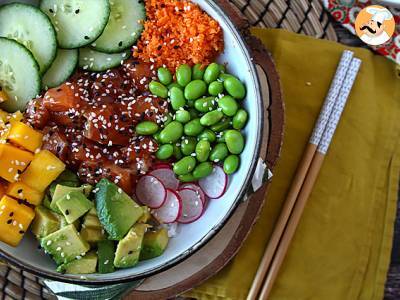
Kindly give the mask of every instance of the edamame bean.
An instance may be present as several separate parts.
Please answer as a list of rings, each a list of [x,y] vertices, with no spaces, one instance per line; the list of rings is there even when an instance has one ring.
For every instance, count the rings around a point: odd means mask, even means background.
[[[207,90],[207,86],[205,82],[202,80],[193,80],[195,81],[191,81],[185,88],[184,93],[185,98],[189,100],[195,100],[201,97],[206,94]]]
[[[169,69],[163,67],[158,69],[158,78],[161,83],[166,86],[167,86],[171,83],[173,78],[172,79],[172,75],[169,70]]]
[[[195,101],[194,106],[199,112],[201,112],[205,113],[210,111],[214,109],[216,103],[214,95],[209,97],[201,98]]]
[[[195,80],[201,79],[202,80],[204,75],[205,69],[205,67],[202,67],[202,64],[197,64],[193,66],[192,73],[192,78]]]
[[[188,111],[184,110],[177,110],[175,116],[175,120],[181,123],[186,123],[190,121],[191,119],[190,113]]]
[[[199,139],[197,140],[207,140],[211,143],[215,142],[216,140],[216,135],[213,131],[209,129],[205,129],[197,138]]]
[[[205,115],[201,117],[200,121],[201,125],[206,126],[211,126],[218,123],[223,117],[223,113],[222,112],[218,110],[214,110],[205,114]]]
[[[235,154],[239,154],[243,151],[244,147],[244,138],[242,134],[239,131],[235,130],[228,130],[225,134],[225,138],[226,144],[230,153]]]
[[[183,157],[183,155],[180,148],[176,145],[173,145],[173,154],[176,159],[179,160]]]
[[[191,119],[195,119],[199,117],[198,111],[197,110],[193,108],[189,108],[189,110],[188,110],[190,114]]]
[[[193,177],[197,180],[204,178],[208,176],[212,173],[213,169],[213,167],[212,163],[208,162],[203,162],[196,166],[193,172]]]
[[[186,156],[174,164],[173,169],[174,173],[178,175],[185,175],[192,172],[194,169],[196,165],[196,160],[194,157],[190,156]]]
[[[150,92],[154,95],[163,98],[167,98],[168,96],[168,90],[164,85],[159,82],[153,80],[153,81],[150,82],[149,87]]]
[[[204,75],[204,81],[208,83],[208,84],[216,80],[220,74],[220,66],[216,63],[211,63],[206,69]]]
[[[225,159],[223,167],[224,171],[227,175],[230,175],[234,173],[238,170],[240,164],[240,160],[239,156],[235,155],[230,155]]]
[[[184,94],[182,90],[176,87],[172,87],[170,91],[169,92],[170,99],[172,108],[175,110],[179,110],[182,107],[186,105],[186,101],[184,97]]]
[[[229,94],[236,99],[238,99],[240,100],[244,98],[246,94],[246,90],[244,85],[243,84],[240,80],[233,76],[230,77],[224,80],[224,87]]]
[[[230,128],[231,124],[231,119],[229,118],[223,118],[220,122],[210,127],[211,130],[215,132],[220,132],[225,130],[229,128]]]
[[[226,73],[226,65],[224,64],[219,64],[221,74],[222,73]]]
[[[184,127],[184,131],[185,135],[192,136],[196,136],[200,134],[204,129],[204,128],[201,123],[199,118],[196,118],[187,123]]]
[[[219,77],[218,78],[219,80],[223,82],[227,79],[231,77],[233,77],[233,75],[226,73],[221,73]]]
[[[222,110],[224,114],[230,117],[234,116],[238,110],[239,107],[236,101],[233,97],[229,96],[225,96],[218,100],[218,105]]]
[[[228,149],[225,143],[218,143],[212,150],[209,157],[211,161],[216,163],[224,160],[228,155],[229,154]]]
[[[177,121],[173,121],[170,123],[161,131],[160,136],[160,140],[163,144],[174,143],[180,139],[183,133],[183,125]]]
[[[181,151],[183,155],[188,156],[195,152],[196,144],[197,146],[197,141],[195,137],[185,137],[181,142]]]
[[[248,114],[244,109],[240,109],[236,114],[233,119],[232,124],[233,124],[233,128],[239,130],[243,129],[246,125],[248,118]]]
[[[200,162],[203,162],[207,161],[210,154],[211,148],[210,142],[206,140],[202,140],[197,143],[195,151],[197,160]]]
[[[178,67],[176,73],[176,78],[177,82],[180,86],[185,87],[191,81],[192,73],[191,69],[187,64],[183,64]]]
[[[183,90],[181,86],[176,82],[174,82],[170,84],[168,86],[169,91],[172,87],[176,87],[182,90]]]
[[[208,90],[209,94],[214,96],[218,96],[219,94],[223,93],[224,89],[223,83],[218,81],[214,81],[209,85]]]
[[[165,160],[170,158],[173,154],[174,150],[174,147],[170,144],[167,144],[160,146],[157,152],[156,153],[156,157],[161,160]]]
[[[148,121],[144,121],[138,124],[137,123],[135,130],[137,134],[142,135],[151,135],[156,134],[159,128],[157,124],[153,122]]]
[[[196,181],[196,180],[193,175],[193,174],[190,173],[188,174],[178,176],[179,181],[182,182],[192,182]]]

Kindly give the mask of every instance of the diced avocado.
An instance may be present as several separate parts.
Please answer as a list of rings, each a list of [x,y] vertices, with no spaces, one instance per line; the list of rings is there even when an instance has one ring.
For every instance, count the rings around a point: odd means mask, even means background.
[[[144,210],[137,204],[121,189],[113,183],[106,179],[102,179],[96,186],[97,191],[96,194],[96,198],[97,212],[101,223],[108,234],[108,238],[112,240],[121,240],[142,215]]]
[[[51,206],[51,200],[50,196],[46,193],[43,200],[42,205],[47,208],[50,209],[51,209],[50,204]]]
[[[57,184],[55,188],[54,193],[52,197],[52,201],[50,206],[52,210],[60,214],[61,214],[61,211],[58,209],[57,202],[67,194],[70,192],[79,192],[83,193],[84,191],[84,186],[78,187],[71,187],[63,185]],[[50,186],[50,190],[51,192],[51,188]]]
[[[155,231],[149,231],[145,233],[143,241],[142,250],[140,254],[140,260],[145,260],[154,258],[162,255],[165,250],[167,246],[169,241],[168,232],[165,228],[161,228]]]
[[[85,215],[83,223],[83,227],[89,227],[98,228],[102,228],[102,226],[99,220],[96,209],[94,207]]]
[[[58,218],[60,221],[60,228],[66,227],[66,226],[70,225],[67,221],[63,215],[57,214],[56,214]],[[80,221],[78,220],[80,219],[76,220],[73,224],[78,231],[80,227]]]
[[[82,227],[80,234],[81,238],[90,243],[95,243],[97,242],[105,239],[105,235],[103,230],[99,228],[86,227]]]
[[[86,198],[84,194],[80,192],[73,191],[66,194],[60,199],[55,202],[57,206],[66,219],[69,224],[71,224],[77,220],[81,217],[92,208],[94,204]]]
[[[58,272],[66,274],[89,274],[96,273],[96,270],[98,259],[97,255],[93,251],[88,253],[84,256],[67,263],[60,265],[57,269]]]
[[[146,224],[140,224],[138,223],[131,228],[126,236],[118,243],[117,248],[115,253],[114,266],[118,268],[127,268],[135,266],[138,263],[142,245],[143,238],[146,231],[150,226]]]
[[[55,232],[45,237],[41,241],[41,245],[43,249],[53,257],[57,264],[61,264],[70,262],[80,256],[83,256],[90,248],[89,244],[80,237],[74,225],[72,224],[62,228]]]
[[[151,218],[151,216],[150,209],[146,206],[142,206],[143,211],[143,215],[138,219],[137,223],[148,223],[148,222]]]
[[[37,206],[35,209],[35,217],[32,224],[31,230],[34,235],[39,239],[44,237],[60,229],[60,221],[56,214],[46,208],[42,206]]]
[[[97,247],[98,245],[98,252],[97,250],[99,262],[98,263],[98,272],[102,274],[111,273],[115,271],[114,264],[113,264],[115,256],[115,245],[113,241],[109,240],[106,240],[98,242]]]

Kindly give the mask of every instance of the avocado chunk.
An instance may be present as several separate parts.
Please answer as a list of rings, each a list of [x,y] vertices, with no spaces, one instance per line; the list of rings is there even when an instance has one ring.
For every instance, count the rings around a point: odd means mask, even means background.
[[[56,214],[46,208],[42,206],[37,206],[35,209],[35,217],[32,224],[31,230],[34,235],[39,239],[44,237],[58,230],[61,226],[60,221]]]
[[[72,224],[62,228],[55,232],[45,237],[41,241],[41,245],[43,249],[53,257],[57,264],[61,264],[70,262],[80,256],[83,256],[90,248],[89,244],[82,239],[79,235],[74,225]]]
[[[89,212],[85,215],[82,227],[89,227],[98,228],[102,229],[102,226],[98,217],[96,209],[94,207],[90,209]]]
[[[105,232],[101,224],[97,215],[97,212],[95,208],[93,208],[85,215],[84,219],[80,233],[81,237],[85,240],[90,243],[95,243],[97,242],[105,239]]]
[[[155,231],[149,231],[145,233],[143,241],[142,250],[140,254],[140,260],[145,260],[154,258],[162,255],[165,250],[167,246],[169,241],[168,232],[165,228],[161,228]]]
[[[80,256],[76,259],[70,262],[60,265],[57,269],[58,272],[66,274],[89,274],[96,273],[96,268],[98,260],[98,258],[95,252],[91,251],[81,258]]]
[[[79,187],[72,187],[64,185],[58,184],[55,187],[54,192],[52,196],[52,201],[50,205],[50,208],[54,211],[60,214],[62,213],[59,209],[57,205],[57,202],[67,194],[71,192],[79,192],[83,193],[86,197],[91,193],[92,187],[91,185],[83,185]],[[50,188],[50,195],[51,193],[51,186]]]
[[[137,204],[124,192],[118,186],[106,179],[102,179],[96,186],[97,191],[96,194],[96,203],[98,216],[100,221],[108,235],[108,239],[115,240],[121,240],[142,215],[144,210]]]
[[[97,243],[98,249],[98,257],[99,261],[98,266],[98,272],[102,274],[111,273],[115,271],[114,264],[113,264],[115,256],[115,245],[113,241],[109,240],[105,240]]]
[[[142,206],[143,214],[138,220],[137,223],[148,223],[151,218],[151,216],[150,209],[146,206]]]
[[[85,197],[84,193],[74,191],[66,194],[61,199],[57,200],[56,204],[58,208],[64,216],[68,223],[71,224],[77,220],[81,217],[93,207],[93,203]]]
[[[45,208],[50,209],[51,209],[51,199],[49,195],[47,194],[45,194],[42,204]]]
[[[138,223],[132,227],[126,236],[118,243],[115,255],[114,266],[118,268],[127,268],[135,266],[138,263],[142,245],[143,238],[146,231],[150,226],[146,224],[142,224]]]
[[[63,215],[57,214],[55,213],[60,221],[60,228],[66,227],[66,226],[70,225],[67,221]],[[76,220],[73,224],[78,231],[80,227],[80,221],[78,220],[80,219]]]

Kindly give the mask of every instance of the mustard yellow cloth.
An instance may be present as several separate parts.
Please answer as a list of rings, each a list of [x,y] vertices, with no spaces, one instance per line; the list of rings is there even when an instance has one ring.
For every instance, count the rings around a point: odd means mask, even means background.
[[[271,299],[286,300],[327,300],[382,299],[391,250],[400,170],[400,81],[398,71],[392,62],[367,50],[352,49],[363,62],[362,68],[314,189],[271,295]],[[286,126],[283,150],[262,215],[244,246],[234,260],[216,276],[187,294],[198,299],[245,299],[272,229],[279,213],[292,177],[309,137],[343,50],[350,48],[332,42],[316,39],[279,30],[252,29],[253,34],[260,38],[272,53],[280,73],[286,106]]]

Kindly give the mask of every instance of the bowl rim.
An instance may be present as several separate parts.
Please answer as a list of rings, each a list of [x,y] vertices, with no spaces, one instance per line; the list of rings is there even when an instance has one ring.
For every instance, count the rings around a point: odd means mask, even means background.
[[[205,236],[190,248],[173,259],[157,267],[143,273],[116,278],[102,279],[91,279],[90,274],[77,278],[65,276],[64,274],[54,272],[41,269],[26,263],[19,259],[6,253],[3,249],[0,249],[0,258],[4,259],[22,270],[43,278],[71,284],[97,286],[111,284],[115,284],[131,282],[141,280],[171,268],[175,266],[193,254],[207,244],[207,242],[219,232],[231,217],[247,193],[249,184],[256,167],[258,159],[260,155],[264,127],[263,100],[260,85],[260,80],[254,63],[251,57],[251,52],[249,47],[236,25],[232,22],[228,16],[216,2],[212,0],[204,0],[221,18],[226,24],[241,48],[244,52],[247,63],[250,69],[250,73],[254,83],[253,87],[256,92],[256,103],[258,107],[256,144],[251,163],[243,184],[233,204],[220,223],[212,228]]]

